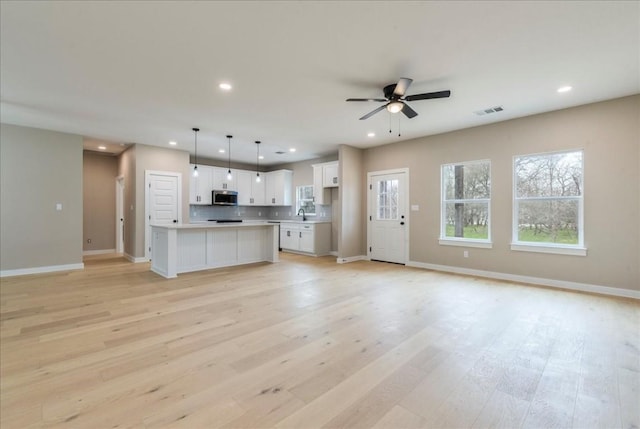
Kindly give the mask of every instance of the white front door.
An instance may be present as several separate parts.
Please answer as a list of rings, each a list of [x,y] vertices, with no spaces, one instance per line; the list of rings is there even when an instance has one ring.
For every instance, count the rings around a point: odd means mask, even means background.
[[[369,173],[369,200],[369,222],[368,235],[369,247],[368,252],[369,259],[403,264],[407,262],[408,250],[408,215],[407,204],[408,198],[407,193],[408,186],[407,179],[409,173],[403,170],[401,171]]]
[[[151,229],[150,225],[158,225],[176,223],[180,223],[180,188],[181,177],[180,173],[162,172],[152,172],[146,171],[147,208],[146,212],[145,257],[151,260]]]

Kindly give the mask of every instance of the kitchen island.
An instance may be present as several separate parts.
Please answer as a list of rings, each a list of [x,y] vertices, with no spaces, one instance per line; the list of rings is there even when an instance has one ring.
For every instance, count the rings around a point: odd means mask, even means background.
[[[151,271],[156,273],[166,278],[176,278],[177,274],[195,271],[267,261],[272,262],[278,262],[278,225],[265,222],[245,222],[241,223],[210,223],[151,225]]]

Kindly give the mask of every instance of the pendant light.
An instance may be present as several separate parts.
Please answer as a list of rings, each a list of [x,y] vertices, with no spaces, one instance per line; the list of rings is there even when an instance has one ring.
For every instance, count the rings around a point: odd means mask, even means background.
[[[261,178],[259,172],[259,146],[261,142],[259,141],[255,141],[257,149],[257,153],[256,172],[256,182],[259,183],[261,182]]]
[[[199,130],[199,128],[192,128],[193,132],[194,130],[195,142],[195,160],[193,173],[193,177],[198,177],[197,154],[197,134]]]
[[[228,138],[228,167],[227,180],[232,180],[232,175],[230,167],[230,160],[231,156],[230,145],[231,139],[234,136],[230,135],[225,136]]]

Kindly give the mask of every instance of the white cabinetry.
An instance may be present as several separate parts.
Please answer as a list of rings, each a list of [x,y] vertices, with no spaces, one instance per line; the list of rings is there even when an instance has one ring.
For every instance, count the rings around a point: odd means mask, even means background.
[[[260,176],[262,180],[260,182],[256,182],[256,173],[251,171],[241,170],[236,170],[236,178],[238,197],[238,204],[242,206],[247,206],[254,205],[261,206],[265,205],[265,191],[264,174]]]
[[[325,163],[323,166],[323,185],[325,188],[330,187],[339,187],[338,165],[338,161],[330,163]]]
[[[238,170],[232,170],[232,180],[227,179],[228,169],[219,167],[213,167],[213,171],[212,182],[213,190],[230,190],[237,191],[236,177]]]
[[[189,204],[196,205],[211,205],[212,201],[212,182],[213,168],[208,166],[198,165],[197,171],[199,172],[197,177],[193,177],[194,164],[190,164],[190,185]]]
[[[313,165],[313,189],[314,203],[318,205],[327,205],[331,203],[331,191],[329,188],[325,188],[323,183],[324,177],[324,164]]]
[[[288,223],[283,222],[280,226],[280,245],[283,250],[308,254],[319,256],[329,254],[330,251],[331,223]]]
[[[292,206],[292,171],[288,170],[276,170],[278,171],[269,172],[264,174],[265,184],[265,196],[266,198],[265,205],[270,206]]]

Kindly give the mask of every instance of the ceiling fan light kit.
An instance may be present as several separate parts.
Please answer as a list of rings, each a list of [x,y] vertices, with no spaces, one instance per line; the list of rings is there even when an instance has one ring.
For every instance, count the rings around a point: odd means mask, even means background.
[[[391,113],[397,113],[401,112],[410,119],[418,115],[405,101],[413,101],[429,99],[446,98],[451,94],[450,90],[446,90],[405,96],[406,91],[412,83],[412,79],[406,78],[401,78],[397,83],[388,85],[383,88],[384,99],[380,98],[376,99],[368,98],[369,99],[350,98],[345,101],[350,102],[354,101],[361,102],[383,102],[387,104],[379,107],[360,118],[360,120],[364,120],[385,109]]]

